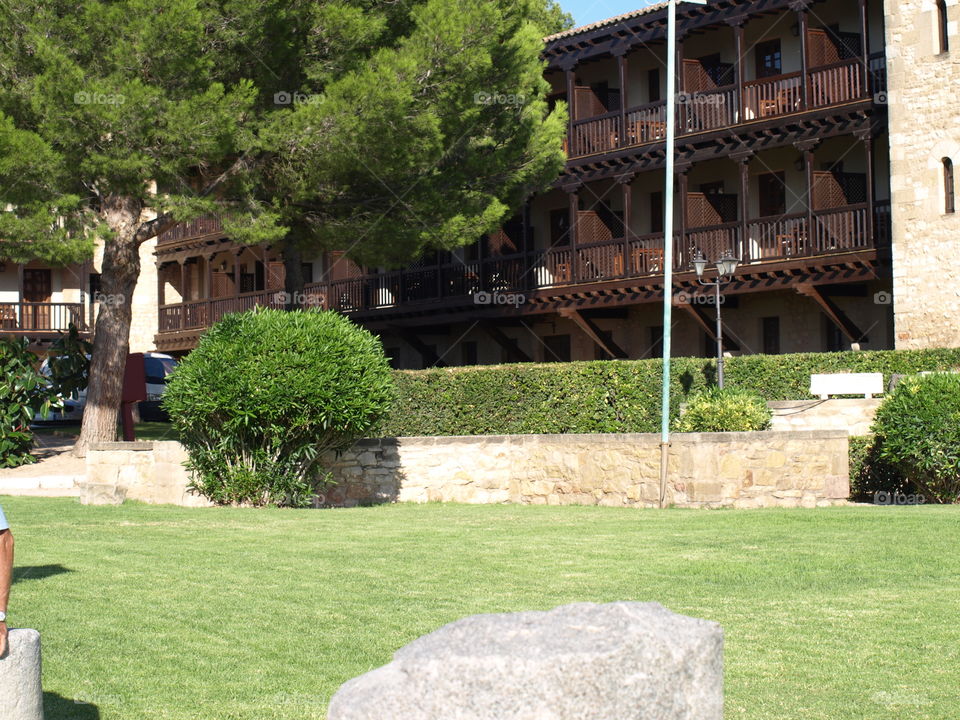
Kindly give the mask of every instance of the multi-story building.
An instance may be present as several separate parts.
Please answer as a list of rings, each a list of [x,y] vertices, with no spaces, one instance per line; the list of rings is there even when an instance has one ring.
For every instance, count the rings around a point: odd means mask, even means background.
[[[955,2],[906,1],[884,9],[879,0],[710,0],[706,6],[679,3],[676,202],[672,336],[676,354],[713,354],[713,313],[692,269],[693,258],[732,255],[740,262],[733,281],[724,288],[725,349],[735,354],[960,345],[960,331],[953,322],[960,285],[945,283],[958,256],[951,162],[960,154],[956,99],[959,54],[948,50],[960,10]],[[662,336],[666,106],[666,2],[628,14],[546,38],[544,55],[552,99],[568,101],[567,165],[551,189],[530,199],[500,231],[454,253],[436,253],[395,272],[359,267],[337,252],[305,264],[308,303],[340,310],[380,335],[398,366],[659,356]],[[273,248],[239,246],[226,237],[215,217],[177,226],[159,239],[156,248],[159,318],[155,344],[160,351],[187,352],[211,323],[231,311],[283,302],[283,265]]]
[[[91,338],[99,303],[99,273],[102,261],[102,245],[99,245],[90,262],[59,267],[38,261],[22,264],[0,257],[0,337],[24,337],[30,339],[33,350],[41,350],[74,325],[87,339]],[[133,307],[130,341],[131,352],[146,352],[154,347],[157,328],[155,240],[140,247],[141,279],[132,299]]]

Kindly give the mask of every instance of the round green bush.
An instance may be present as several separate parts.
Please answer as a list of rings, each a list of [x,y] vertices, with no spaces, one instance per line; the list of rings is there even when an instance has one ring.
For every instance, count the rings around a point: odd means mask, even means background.
[[[723,388],[714,387],[691,397],[684,413],[674,421],[674,430],[678,432],[740,432],[766,430],[769,426],[772,415],[763,398],[753,392],[736,388]]]
[[[930,502],[953,503],[960,501],[960,375],[952,373],[938,373],[930,375],[904,378],[880,406],[873,426],[880,458],[897,468]]]
[[[329,476],[320,468],[323,452],[347,448],[356,440],[374,431],[389,409],[394,394],[390,368],[379,340],[334,311],[288,311],[261,309],[229,315],[215,325],[202,337],[198,347],[181,362],[170,378],[162,403],[188,452],[193,488],[218,504],[305,506]]]

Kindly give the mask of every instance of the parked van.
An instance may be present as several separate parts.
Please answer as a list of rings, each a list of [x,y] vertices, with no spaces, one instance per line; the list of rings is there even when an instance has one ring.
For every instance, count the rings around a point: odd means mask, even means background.
[[[176,360],[169,355],[151,352],[143,354],[147,400],[138,404],[141,419],[152,421],[165,421],[167,418],[159,403],[165,390],[167,377],[176,366]],[[34,418],[34,423],[67,422],[77,422],[81,420],[86,403],[87,392],[85,389],[64,400],[64,408],[59,411],[51,411],[45,419],[38,412]],[[39,372],[48,378],[52,375],[49,365],[49,360],[44,360]]]

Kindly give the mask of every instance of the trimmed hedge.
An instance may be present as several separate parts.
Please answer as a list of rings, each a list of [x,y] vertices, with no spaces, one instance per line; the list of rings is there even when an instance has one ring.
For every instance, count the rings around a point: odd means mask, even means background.
[[[386,436],[416,436],[569,433],[658,432],[660,425],[661,360],[642,360],[500,365],[394,372],[399,398],[383,429]],[[888,382],[891,375],[960,368],[960,349],[876,351],[735,357],[725,361],[725,385],[755,392],[768,401],[809,399],[810,374],[838,372],[882,372]],[[675,358],[672,363],[672,416],[689,397],[714,385],[716,373],[715,359]]]
[[[904,478],[903,474],[880,457],[879,451],[874,434],[865,436],[853,436],[849,437],[850,499],[859,502],[875,502],[878,492],[889,495],[914,494],[918,491],[915,486]]]

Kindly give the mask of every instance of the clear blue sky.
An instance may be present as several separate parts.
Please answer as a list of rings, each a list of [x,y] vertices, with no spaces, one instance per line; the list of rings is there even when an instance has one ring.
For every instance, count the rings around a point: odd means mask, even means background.
[[[593,23],[607,18],[636,10],[653,3],[648,0],[559,0],[563,9],[572,15],[577,26]]]

